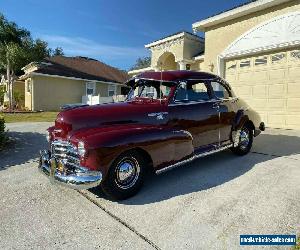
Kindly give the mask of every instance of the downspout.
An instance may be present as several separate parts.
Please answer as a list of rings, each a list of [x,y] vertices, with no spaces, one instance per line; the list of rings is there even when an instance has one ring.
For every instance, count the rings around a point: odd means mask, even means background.
[[[225,62],[224,64],[225,60],[224,57],[223,57],[220,55],[218,55],[217,62],[217,73],[220,77],[225,78]]]
[[[31,110],[34,111],[34,83],[33,78],[30,78],[30,83],[31,87],[30,85],[31,89]]]

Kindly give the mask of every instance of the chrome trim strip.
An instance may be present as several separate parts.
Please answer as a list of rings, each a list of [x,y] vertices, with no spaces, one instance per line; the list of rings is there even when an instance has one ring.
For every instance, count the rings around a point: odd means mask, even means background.
[[[201,153],[203,154],[194,155],[191,157],[187,159],[176,163],[168,166],[164,168],[160,169],[156,171],[156,174],[160,174],[164,172],[168,171],[172,169],[188,163],[191,162],[196,159],[200,158],[216,153],[227,149],[232,147],[233,145],[234,144],[230,144],[223,147],[217,148],[214,150],[212,150],[207,152]]]
[[[233,102],[239,99],[235,97],[231,97],[233,98],[216,99],[212,99],[205,101],[201,100],[197,101],[189,101],[185,102],[175,101],[175,102],[168,105],[169,106],[187,105],[199,104],[204,103],[218,103],[219,105],[223,103],[228,101]]]
[[[198,104],[207,103],[211,103],[218,102],[217,100],[213,99],[206,101],[196,101],[180,102],[176,101],[176,103],[172,103],[167,106],[171,106],[186,105],[191,105]]]
[[[158,112],[156,113],[149,113],[148,116],[150,117],[162,115],[168,115],[168,112]]]

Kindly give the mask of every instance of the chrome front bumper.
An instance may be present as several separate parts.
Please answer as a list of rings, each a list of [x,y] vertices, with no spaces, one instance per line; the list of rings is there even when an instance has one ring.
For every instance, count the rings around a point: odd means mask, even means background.
[[[91,171],[83,167],[79,166],[76,170],[71,173],[67,173],[67,171],[60,171],[65,168],[63,161],[59,161],[54,158],[56,157],[51,157],[50,152],[46,150],[42,150],[40,153],[39,168],[41,172],[48,176],[51,182],[66,186],[75,189],[87,189],[95,187],[100,184],[102,179],[102,175],[100,171]]]

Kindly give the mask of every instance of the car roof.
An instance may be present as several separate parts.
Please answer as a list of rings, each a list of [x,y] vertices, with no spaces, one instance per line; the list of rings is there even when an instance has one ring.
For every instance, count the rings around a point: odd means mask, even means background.
[[[214,74],[207,72],[196,71],[182,70],[177,70],[173,71],[158,71],[156,72],[152,71],[148,72],[144,72],[135,76],[129,80],[128,80],[126,84],[130,85],[134,82],[139,79],[150,80],[159,81],[178,82],[186,80],[205,80],[220,79],[220,77]]]

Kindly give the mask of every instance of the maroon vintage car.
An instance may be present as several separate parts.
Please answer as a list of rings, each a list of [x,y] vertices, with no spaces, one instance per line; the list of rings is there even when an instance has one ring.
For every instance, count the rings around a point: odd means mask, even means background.
[[[39,167],[53,182],[63,184],[76,189],[86,189],[98,186],[112,199],[124,199],[136,194],[142,185],[146,174],[149,170],[160,173],[201,157],[221,151],[229,148],[238,155],[246,155],[251,148],[254,137],[264,130],[265,126],[258,114],[239,98],[235,96],[229,84],[218,76],[209,73],[188,71],[167,71],[163,72],[149,72],[143,73],[129,80],[126,84],[132,88],[125,102],[71,108],[62,112],[58,115],[54,126],[49,128],[49,150],[42,150]]]

